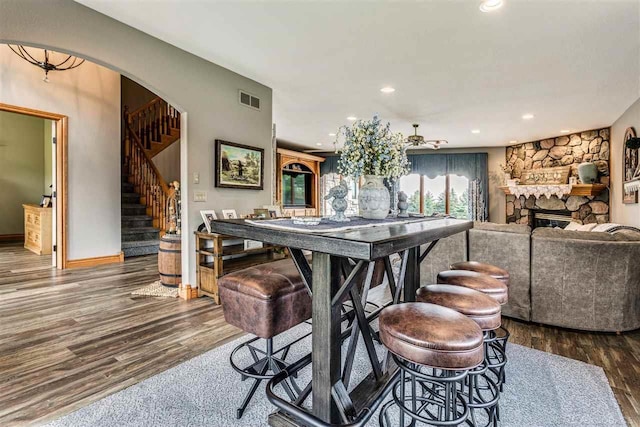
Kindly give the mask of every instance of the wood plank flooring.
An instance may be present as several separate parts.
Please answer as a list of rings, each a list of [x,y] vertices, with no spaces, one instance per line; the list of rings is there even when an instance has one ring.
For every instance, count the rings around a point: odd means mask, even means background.
[[[60,272],[50,267],[50,257],[39,257],[16,245],[0,244],[0,391],[0,426],[10,426],[37,423],[56,418],[176,365],[240,335],[240,331],[224,322],[221,309],[207,297],[188,302],[171,298],[132,297],[131,292],[157,279],[157,260],[155,256],[135,258],[120,265]]]
[[[155,256],[135,258],[121,265],[58,272],[49,266],[50,258],[37,256],[14,244],[0,244],[0,401],[0,426],[13,426],[40,423],[56,418],[163,371],[240,335],[240,331],[226,324],[220,306],[215,306],[208,297],[187,302],[169,298],[133,297],[130,292],[157,279],[157,260]],[[640,331],[618,335],[584,333],[508,320],[504,321],[512,334],[512,342],[593,364],[603,367],[630,427],[640,427]]]

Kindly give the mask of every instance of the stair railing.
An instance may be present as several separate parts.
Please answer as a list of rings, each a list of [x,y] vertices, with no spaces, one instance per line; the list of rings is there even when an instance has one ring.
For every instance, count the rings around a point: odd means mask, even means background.
[[[148,215],[152,216],[154,227],[160,228],[160,236],[164,235],[167,229],[166,202],[171,190],[149,156],[133,125],[134,119],[125,106],[124,116],[125,134],[123,146],[123,167],[129,178],[129,182],[133,184],[135,190],[140,196],[140,203],[146,206]]]
[[[170,136],[172,133],[172,129],[180,129],[180,113],[160,97],[157,97],[146,104],[134,111],[129,113],[132,119],[131,128],[135,133],[145,149],[149,150],[152,146],[152,142],[162,143],[162,135]]]

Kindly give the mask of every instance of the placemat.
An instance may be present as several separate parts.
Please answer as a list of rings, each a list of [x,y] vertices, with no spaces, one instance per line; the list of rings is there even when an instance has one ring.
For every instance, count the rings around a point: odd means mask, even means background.
[[[293,219],[287,218],[260,220],[255,220],[247,219],[246,222],[253,225],[268,228],[301,232],[308,233],[325,233],[347,231],[358,229],[375,227],[389,225],[395,225],[439,219],[445,218],[440,216],[438,217],[416,217],[404,218],[390,217],[380,220],[367,219],[360,217],[350,217],[350,222],[340,222],[332,221],[327,218],[322,218],[320,224],[316,225],[294,224]]]

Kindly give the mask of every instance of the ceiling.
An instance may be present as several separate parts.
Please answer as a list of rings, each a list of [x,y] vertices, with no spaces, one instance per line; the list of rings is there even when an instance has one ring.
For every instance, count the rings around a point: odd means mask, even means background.
[[[561,129],[576,131],[609,126],[640,96],[640,3],[636,0],[587,1],[573,0],[505,0],[505,6],[493,13],[481,13],[476,0],[437,0],[416,2],[308,1],[205,1],[75,0],[83,4],[174,45],[273,88],[273,111],[279,140],[310,148],[331,148],[332,133],[347,122],[346,116],[369,118],[376,113],[406,135],[412,133],[411,123],[420,123],[420,134],[432,139],[449,139],[451,147],[504,146],[512,140],[529,141],[558,135]],[[379,92],[386,85],[397,89],[392,95]],[[524,113],[535,114],[534,120],[522,120]]]

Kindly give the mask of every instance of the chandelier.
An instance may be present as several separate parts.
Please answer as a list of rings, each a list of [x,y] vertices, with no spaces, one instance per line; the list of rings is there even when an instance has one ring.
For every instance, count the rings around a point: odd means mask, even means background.
[[[66,58],[59,58],[62,60],[58,62],[53,62],[52,51],[44,50],[44,54],[42,59],[38,59],[33,55],[27,51],[25,47],[21,45],[8,45],[9,48],[17,55],[26,61],[44,70],[45,74],[43,81],[48,83],[48,73],[51,71],[64,71],[76,68],[84,63],[85,60],[71,55],[67,55]]]
[[[413,124],[414,131],[414,135],[407,136],[406,142],[408,145],[416,147],[423,145],[429,145],[435,150],[439,149],[442,144],[446,144],[449,142],[446,140],[427,140],[422,136],[417,134],[417,130],[419,126],[418,124]]]

